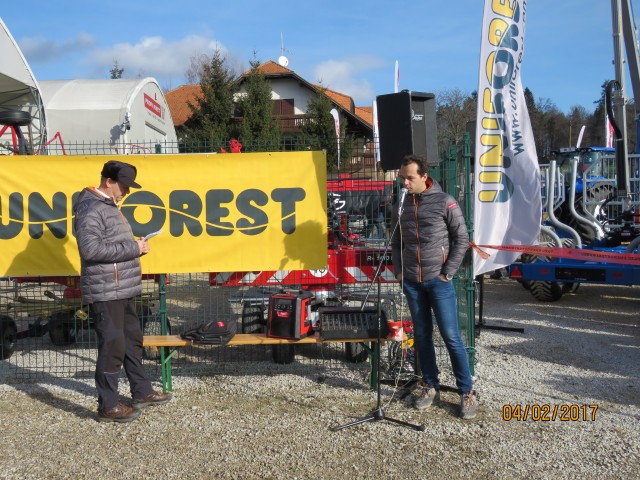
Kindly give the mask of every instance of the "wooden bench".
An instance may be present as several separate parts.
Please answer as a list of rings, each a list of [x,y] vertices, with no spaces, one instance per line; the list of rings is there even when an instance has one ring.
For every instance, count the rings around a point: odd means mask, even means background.
[[[178,347],[184,347],[194,345],[191,340],[184,339],[178,335],[158,335],[152,336],[148,335],[143,337],[143,347],[148,347],[160,349],[160,356],[163,388],[163,392],[172,391],[172,383],[171,358]],[[251,334],[235,334],[226,345],[295,345],[325,343],[377,343],[377,338],[357,339],[322,339],[316,336],[310,336],[297,340],[268,337],[263,333],[255,333]],[[374,348],[370,350],[372,352],[370,384],[373,390],[377,382],[377,378],[378,372],[376,359],[379,354],[379,348]],[[165,349],[171,349],[167,355]]]

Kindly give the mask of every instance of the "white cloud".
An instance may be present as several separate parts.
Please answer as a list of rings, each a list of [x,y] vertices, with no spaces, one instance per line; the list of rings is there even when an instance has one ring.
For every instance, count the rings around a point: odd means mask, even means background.
[[[124,68],[124,77],[131,78],[139,75],[156,77],[160,80],[183,78],[190,65],[191,56],[202,54],[211,55],[217,48],[224,54],[227,50],[216,40],[196,35],[191,35],[172,42],[168,42],[160,36],[144,37],[137,44],[125,43],[120,43],[107,48],[102,48],[94,50],[91,55],[91,62],[102,71],[108,71],[116,59],[121,68]]]
[[[359,78],[363,73],[384,66],[385,62],[375,57],[369,56],[356,56],[338,60],[329,60],[321,63],[314,68],[314,77],[313,81],[320,83],[324,86],[332,90],[349,95],[353,98],[356,104],[373,101],[374,95],[374,91],[373,87],[369,81],[365,79]]]
[[[60,61],[66,56],[70,54],[92,49],[95,44],[94,38],[88,34],[81,33],[74,38],[63,42],[61,42],[41,37],[24,37],[18,43],[23,54],[29,63],[51,63]]]

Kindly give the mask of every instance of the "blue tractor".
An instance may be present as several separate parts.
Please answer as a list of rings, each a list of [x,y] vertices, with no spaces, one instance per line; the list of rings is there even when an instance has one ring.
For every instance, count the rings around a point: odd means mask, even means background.
[[[593,147],[561,149],[546,169],[542,169],[544,208],[540,244],[560,248],[576,248],[611,253],[637,254],[640,246],[640,155],[628,156],[620,149]],[[607,257],[610,261],[597,262],[564,258],[558,249],[558,257],[529,255],[522,255],[519,261],[509,267],[510,276],[520,281],[536,299],[543,301],[556,301],[565,293],[575,291],[582,282],[628,285],[640,285],[640,265],[620,264],[613,255]],[[609,117],[614,125],[618,139],[622,136],[611,110],[611,92],[615,85],[615,81],[608,85],[606,98]]]

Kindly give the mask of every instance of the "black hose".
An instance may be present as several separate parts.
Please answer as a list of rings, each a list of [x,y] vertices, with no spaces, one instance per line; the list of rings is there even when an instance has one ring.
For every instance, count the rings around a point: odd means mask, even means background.
[[[617,89],[621,89],[620,83],[616,80],[612,80],[607,83],[605,90],[605,101],[606,113],[609,120],[613,127],[616,140],[617,141],[622,139],[622,133],[615,119],[612,106],[611,95],[613,87]]]
[[[634,250],[640,247],[640,236],[638,236],[633,241],[629,242],[631,243],[627,246],[626,253],[633,253]]]
[[[607,83],[605,91],[605,98],[607,115],[614,130],[615,142],[615,149],[617,181],[616,192],[616,197],[625,197],[628,195],[629,183],[625,139],[621,130],[613,114],[611,94],[614,87],[619,90],[621,89],[620,83],[616,80],[612,80]],[[623,113],[626,107],[623,103],[621,108]],[[625,115],[621,115],[623,119]]]

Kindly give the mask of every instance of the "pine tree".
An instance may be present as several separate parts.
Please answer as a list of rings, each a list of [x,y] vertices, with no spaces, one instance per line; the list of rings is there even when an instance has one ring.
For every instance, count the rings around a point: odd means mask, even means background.
[[[202,97],[197,100],[197,105],[189,104],[192,114],[190,118],[185,125],[185,129],[181,137],[183,141],[187,140],[191,142],[206,142],[209,150],[216,151],[226,147],[229,140],[237,135],[233,122],[232,116],[234,107],[234,95],[237,89],[235,81],[235,73],[226,65],[226,59],[219,50],[216,50],[209,63],[203,66],[202,77],[200,82]]]
[[[271,151],[279,149],[281,134],[280,125],[277,119],[273,117],[273,106],[271,85],[259,70],[260,62],[256,59],[254,53],[254,58],[250,63],[251,69],[245,80],[245,94],[238,103],[238,110],[241,117],[240,140],[244,147],[244,151]]]
[[[113,66],[110,70],[110,79],[121,79],[124,71],[124,68],[120,68],[120,67],[117,60],[114,60]]]
[[[308,118],[302,128],[302,132],[307,137],[311,144],[312,148],[319,148],[326,151],[327,157],[327,169],[331,171],[335,169],[338,165],[337,156],[337,142],[334,117],[329,113],[333,107],[332,102],[326,94],[326,89],[322,89],[313,97],[308,101],[306,114]],[[343,152],[341,147],[341,159],[345,159],[345,152]],[[341,125],[341,135],[345,130],[343,125]]]

